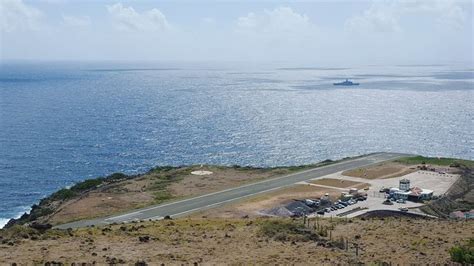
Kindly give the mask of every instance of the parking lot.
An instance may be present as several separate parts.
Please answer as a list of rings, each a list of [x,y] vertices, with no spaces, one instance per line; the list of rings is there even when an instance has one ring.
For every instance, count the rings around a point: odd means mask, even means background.
[[[354,217],[369,211],[380,210],[393,210],[397,211],[401,208],[407,208],[410,213],[422,214],[416,208],[424,205],[422,203],[407,201],[403,203],[392,202],[394,205],[387,205],[382,203],[386,200],[385,193],[380,193],[379,190],[383,188],[398,187],[400,179],[406,178],[410,180],[412,187],[419,187],[433,190],[435,196],[443,195],[459,177],[459,175],[449,174],[444,174],[428,171],[418,171],[401,177],[384,179],[367,179],[355,177],[344,176],[340,172],[324,177],[326,178],[337,179],[343,181],[361,182],[370,183],[370,188],[365,191],[367,194],[367,199],[345,207],[340,209],[330,211],[325,213],[323,217]],[[309,216],[317,216],[317,213],[314,213]]]
[[[419,203],[407,201],[404,203],[399,203],[393,202],[393,205],[387,205],[383,204],[384,199],[384,193],[380,193],[376,197],[368,195],[367,200],[363,201],[359,201],[352,205],[350,205],[344,208],[329,212],[324,214],[324,217],[349,217],[347,218],[355,217],[369,211],[378,210],[393,210],[397,211],[401,208],[407,208],[409,209],[419,207],[423,205],[422,203]],[[346,215],[343,214],[352,210],[358,210],[350,213]],[[317,214],[315,213],[310,216],[317,216]],[[411,209],[409,212],[413,212]]]

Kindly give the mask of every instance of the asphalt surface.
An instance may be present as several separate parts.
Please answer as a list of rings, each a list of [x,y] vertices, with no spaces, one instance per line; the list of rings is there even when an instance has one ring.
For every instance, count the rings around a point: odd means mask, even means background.
[[[186,215],[192,212],[207,209],[238,200],[243,198],[293,185],[298,182],[325,176],[334,173],[374,164],[410,155],[395,153],[377,153],[353,159],[346,160],[333,164],[299,172],[238,187],[217,192],[170,203],[158,205],[136,210],[126,213],[109,217],[78,221],[60,225],[55,227],[60,229],[84,227],[93,225],[98,226],[113,223],[118,223],[152,219],[156,220],[161,219],[168,215],[174,218]]]

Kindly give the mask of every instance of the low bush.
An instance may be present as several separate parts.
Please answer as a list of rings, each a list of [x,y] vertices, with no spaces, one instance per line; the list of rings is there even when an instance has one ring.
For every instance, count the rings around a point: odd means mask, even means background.
[[[452,261],[464,264],[474,264],[474,238],[470,238],[465,245],[457,245],[451,248],[449,251],[451,258]]]
[[[70,190],[75,192],[79,192],[94,188],[103,183],[104,182],[104,178],[99,178],[101,177],[93,179],[88,179],[78,183],[71,187]]]
[[[70,189],[64,188],[63,188],[54,193],[50,196],[50,199],[55,200],[66,200],[71,198],[75,196],[75,192],[71,191]]]
[[[272,238],[277,241],[302,241],[317,240],[319,239],[318,235],[311,230],[305,227],[303,224],[288,220],[268,220],[261,223],[259,231],[260,235],[267,237]]]
[[[32,221],[33,221],[40,217],[46,216],[53,213],[54,212],[52,209],[45,207],[37,207],[39,208],[34,208],[31,212],[29,216],[29,220]]]
[[[455,166],[460,167],[458,166],[474,167],[474,161],[458,159],[450,158],[446,158],[440,157],[438,158],[434,157],[415,156],[411,157],[407,157],[401,158],[396,160],[396,162],[400,162],[400,163],[412,165],[413,164],[429,164],[447,166]]]
[[[128,176],[122,173],[114,173],[110,175],[105,178],[106,179],[111,181],[124,179],[128,178]]]
[[[168,166],[158,166],[156,167],[155,167],[149,170],[148,173],[155,173],[166,172],[177,169],[180,167]]]
[[[156,204],[163,202],[172,198],[172,196],[168,191],[164,190],[161,190],[154,193],[154,199]]]

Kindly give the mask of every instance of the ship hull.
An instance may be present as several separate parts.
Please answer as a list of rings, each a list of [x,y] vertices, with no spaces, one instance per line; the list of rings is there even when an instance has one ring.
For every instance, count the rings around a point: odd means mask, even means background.
[[[358,86],[359,84],[360,83],[345,84],[337,83],[333,83],[334,86]]]

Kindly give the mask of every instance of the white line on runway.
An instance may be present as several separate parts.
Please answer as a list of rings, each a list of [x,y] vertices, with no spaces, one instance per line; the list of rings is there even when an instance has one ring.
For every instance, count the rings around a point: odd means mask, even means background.
[[[193,209],[178,213],[171,215],[173,217],[181,215],[186,213],[193,212],[215,206],[226,203],[227,202],[234,201],[243,198],[248,197],[262,193],[265,193],[271,191],[280,189],[289,186],[294,185],[292,184],[288,185],[287,185],[280,187],[274,188],[262,191],[247,195],[238,197],[211,204]],[[162,217],[160,216],[156,216],[148,219],[155,219],[158,217]]]
[[[130,215],[139,214],[143,213],[143,212],[175,204],[189,201],[198,199],[204,197],[239,189],[267,182],[271,182],[277,180],[290,177],[296,175],[302,174],[313,171],[330,167],[346,163],[351,162],[369,159],[373,157],[381,155],[380,153],[375,154],[347,161],[340,162],[332,164],[319,167],[313,168],[306,170],[283,176],[252,183],[238,187],[232,188],[227,189],[195,197],[179,201],[172,202],[165,204],[142,209],[138,211],[118,216],[110,217],[104,220],[108,220],[124,216],[125,217]],[[365,165],[361,166],[358,167],[367,166]],[[373,164],[370,163],[366,165]],[[377,161],[377,159],[374,160]]]

